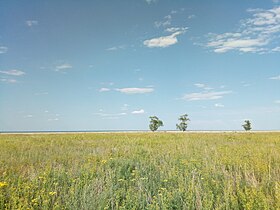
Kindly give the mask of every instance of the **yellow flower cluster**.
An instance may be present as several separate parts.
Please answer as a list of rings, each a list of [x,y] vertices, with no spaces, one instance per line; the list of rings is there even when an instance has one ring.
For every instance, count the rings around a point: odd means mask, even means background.
[[[49,192],[49,195],[53,196],[57,194],[57,192]]]
[[[7,186],[8,184],[5,182],[0,182],[0,188],[3,188]]]

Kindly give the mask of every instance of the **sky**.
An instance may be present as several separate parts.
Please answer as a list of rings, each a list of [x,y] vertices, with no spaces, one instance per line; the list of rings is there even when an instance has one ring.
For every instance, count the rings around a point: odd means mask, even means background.
[[[175,130],[179,115],[188,114],[190,120],[188,130],[239,130],[246,119],[251,121],[253,130],[280,130],[280,0],[238,0],[234,1],[216,0],[211,1],[193,0],[77,0],[2,0],[0,7],[0,131],[58,131],[81,130],[145,130],[149,128],[149,116],[158,116],[165,125],[159,130]]]

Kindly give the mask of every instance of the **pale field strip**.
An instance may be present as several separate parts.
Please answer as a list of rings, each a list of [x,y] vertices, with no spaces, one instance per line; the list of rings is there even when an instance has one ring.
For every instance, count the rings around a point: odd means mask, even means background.
[[[73,131],[49,131],[43,132],[45,131],[31,132],[27,132],[29,131],[23,132],[0,132],[0,135],[33,135],[40,134],[40,135],[44,134],[48,135],[55,134],[110,134],[119,133],[123,134],[128,133],[167,133],[189,134],[194,133],[280,133],[280,130],[257,130],[251,131],[231,130],[193,130],[182,132],[183,131],[169,130],[165,130],[157,131],[153,132],[148,130],[138,131],[135,130],[131,131]]]

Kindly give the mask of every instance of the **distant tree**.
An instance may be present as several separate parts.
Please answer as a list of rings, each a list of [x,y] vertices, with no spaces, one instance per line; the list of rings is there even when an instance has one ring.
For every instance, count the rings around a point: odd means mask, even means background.
[[[154,116],[150,116],[150,124],[149,126],[150,130],[154,132],[155,131],[161,126],[163,126],[163,123],[158,117]]]
[[[252,123],[248,120],[243,121],[246,122],[241,126],[246,130],[244,131],[248,131],[252,129],[251,124]]]
[[[180,130],[181,131],[186,131],[188,125],[188,121],[190,121],[190,119],[189,119],[187,114],[185,114],[181,116],[177,119],[181,122],[178,124],[176,124],[176,128]]]

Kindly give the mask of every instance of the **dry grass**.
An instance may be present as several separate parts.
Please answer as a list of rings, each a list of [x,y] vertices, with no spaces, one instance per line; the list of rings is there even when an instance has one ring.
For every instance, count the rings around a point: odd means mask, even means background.
[[[32,135],[0,135],[0,209],[280,209],[280,133],[123,133],[97,134],[58,134],[46,135],[42,134]]]

